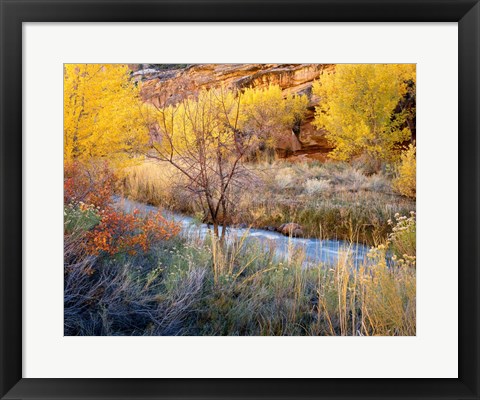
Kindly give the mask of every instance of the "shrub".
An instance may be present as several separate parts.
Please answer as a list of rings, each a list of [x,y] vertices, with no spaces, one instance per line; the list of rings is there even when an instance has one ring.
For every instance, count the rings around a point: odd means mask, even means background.
[[[98,164],[93,163],[90,165],[83,164],[79,162],[65,163],[64,168],[64,204],[76,204],[81,202],[88,205],[92,205],[103,208],[110,204],[115,188],[117,182],[117,178],[106,162]]]
[[[64,206],[64,233],[69,234],[77,232],[82,232],[90,230],[94,227],[100,222],[101,218],[99,214],[99,210],[95,207],[91,205],[86,205],[82,202],[75,204],[70,203]]]
[[[324,179],[308,179],[305,183],[305,192],[308,194],[312,195],[321,193],[329,190],[331,186],[329,181]]]
[[[368,177],[368,181],[365,187],[365,189],[367,189],[373,192],[376,192],[391,193],[391,186],[389,182],[387,180],[384,175],[380,174],[375,174]]]
[[[392,227],[392,232],[388,238],[388,242],[390,243],[394,253],[394,260],[398,257],[400,258],[400,263],[409,263],[413,266],[415,266],[416,249],[416,217],[415,212],[411,211],[409,217],[405,216],[401,216],[397,213],[395,216],[395,222],[389,220],[388,222]]]
[[[393,181],[393,186],[396,191],[401,194],[408,197],[415,198],[416,196],[416,149],[415,145],[410,144],[408,148],[402,153],[400,163],[397,168],[396,177]]]
[[[367,176],[365,176],[361,170],[352,168],[347,168],[349,169],[344,169],[333,175],[332,178],[334,183],[345,190],[356,192],[363,189],[367,182]]]
[[[293,187],[295,184],[295,177],[291,170],[287,169],[282,169],[284,170],[278,171],[278,173],[275,177],[275,182],[277,187],[281,190],[287,189]]]
[[[122,253],[126,253],[133,255],[140,251],[147,252],[153,244],[161,240],[167,240],[178,234],[180,230],[179,225],[172,221],[167,221],[159,212],[155,213],[151,213],[144,217],[140,217],[136,209],[133,214],[125,214],[109,208],[101,211],[101,219],[99,224],[92,230],[87,233],[86,238],[86,243],[87,251],[93,255],[98,255],[104,253],[111,255]]]

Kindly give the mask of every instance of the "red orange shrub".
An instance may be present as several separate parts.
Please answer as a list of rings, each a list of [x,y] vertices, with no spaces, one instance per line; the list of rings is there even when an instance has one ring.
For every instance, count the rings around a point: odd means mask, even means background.
[[[101,208],[105,208],[111,203],[117,179],[114,173],[110,168],[107,162],[93,165],[87,166],[78,162],[64,163],[64,204],[69,204],[82,202],[88,205],[93,205]]]
[[[100,223],[86,235],[86,246],[87,250],[90,254],[97,255],[103,252],[112,255],[120,253],[126,253],[133,255],[141,251],[146,252],[156,242],[162,240],[167,240],[179,233],[180,229],[179,225],[172,221],[165,220],[160,213],[151,213],[141,218],[136,210],[133,214],[126,214],[110,209],[102,210],[102,215]]]
[[[139,216],[137,210],[132,214],[127,214],[117,211],[111,207],[112,199],[115,189],[117,178],[106,162],[87,166],[78,162],[65,163],[64,170],[64,200],[68,216],[66,220],[66,233],[80,226],[85,233],[83,249],[92,255],[99,255],[103,253],[111,255],[122,253],[133,255],[141,251],[145,252],[149,250],[154,243],[161,240],[167,240],[179,233],[180,229],[179,225],[162,217],[161,213],[151,213],[145,216]],[[99,222],[89,220],[99,218]],[[77,222],[81,220],[82,224]]]

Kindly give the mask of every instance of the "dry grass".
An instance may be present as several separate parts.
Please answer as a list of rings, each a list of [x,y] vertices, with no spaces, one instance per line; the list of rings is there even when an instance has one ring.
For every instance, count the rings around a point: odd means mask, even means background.
[[[187,183],[183,175],[168,163],[161,163],[147,161],[125,170],[122,180],[123,184],[123,190],[132,198],[138,201],[150,204],[163,206],[165,208],[181,212],[192,213],[196,208],[191,195],[186,188]]]
[[[131,258],[122,260],[116,259],[104,260],[84,258],[81,262],[65,266],[64,293],[64,323],[65,335],[83,335],[94,336],[117,335],[179,335],[184,333],[184,322],[192,311],[192,305],[198,302],[206,271],[193,266],[178,278],[174,285],[160,289],[159,277],[161,276],[161,269],[141,268],[142,260]]]

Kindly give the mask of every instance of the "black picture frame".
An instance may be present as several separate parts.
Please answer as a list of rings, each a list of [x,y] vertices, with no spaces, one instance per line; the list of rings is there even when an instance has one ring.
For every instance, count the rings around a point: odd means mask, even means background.
[[[0,0],[1,28],[1,83],[0,186],[0,362],[0,397],[6,399],[191,399],[274,399],[314,398],[329,399],[380,398],[479,399],[479,332],[479,242],[480,102],[480,5],[478,0],[258,0],[142,0],[138,1],[118,0],[83,1],[79,0]],[[26,379],[22,378],[22,22],[160,22],[202,21],[209,22],[353,22],[458,22],[459,56],[459,300],[459,379]]]

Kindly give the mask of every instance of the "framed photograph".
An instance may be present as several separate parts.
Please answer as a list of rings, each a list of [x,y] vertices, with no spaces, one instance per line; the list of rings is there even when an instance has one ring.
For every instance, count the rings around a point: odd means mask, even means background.
[[[1,82],[1,342],[0,398],[351,398],[370,397],[479,399],[479,318],[479,82],[480,6],[477,1],[375,1],[309,2],[151,1],[141,2],[99,1],[26,2],[2,0]]]

